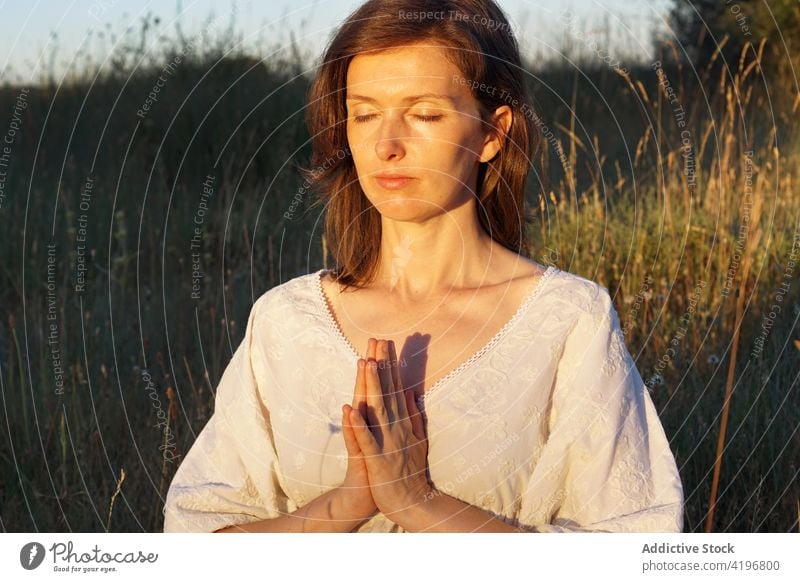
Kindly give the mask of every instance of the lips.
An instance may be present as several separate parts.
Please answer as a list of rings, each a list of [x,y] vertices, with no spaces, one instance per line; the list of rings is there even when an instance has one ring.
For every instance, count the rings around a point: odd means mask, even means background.
[[[392,190],[402,188],[414,179],[413,177],[396,174],[380,174],[375,176],[375,178],[379,185],[386,189]]]
[[[412,178],[412,176],[400,174],[398,173],[390,173],[386,172],[388,173],[382,173],[376,174],[377,179],[378,178],[393,179],[404,178]]]

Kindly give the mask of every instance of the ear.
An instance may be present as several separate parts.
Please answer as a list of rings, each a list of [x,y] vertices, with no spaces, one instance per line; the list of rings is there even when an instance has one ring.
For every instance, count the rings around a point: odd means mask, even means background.
[[[490,127],[483,126],[487,133],[478,161],[482,163],[490,161],[498,154],[504,145],[506,137],[510,129],[513,117],[513,112],[509,106],[504,105],[497,108],[489,121]]]

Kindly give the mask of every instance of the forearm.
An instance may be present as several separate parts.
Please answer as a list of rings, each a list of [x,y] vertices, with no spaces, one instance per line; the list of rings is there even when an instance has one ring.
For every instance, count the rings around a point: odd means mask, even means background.
[[[523,526],[517,527],[511,525],[478,507],[471,505],[437,490],[433,490],[420,502],[409,504],[405,510],[386,516],[409,532],[453,532],[508,533],[535,532],[535,529]]]
[[[351,532],[370,518],[355,515],[348,508],[340,488],[334,488],[309,502],[292,513],[283,515],[276,518],[267,519],[239,525],[234,525],[221,529],[214,533],[262,532],[295,533],[324,532]]]

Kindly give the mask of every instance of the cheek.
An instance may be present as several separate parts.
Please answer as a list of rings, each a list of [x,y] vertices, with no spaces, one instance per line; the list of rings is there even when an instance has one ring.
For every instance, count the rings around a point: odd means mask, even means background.
[[[450,164],[453,169],[459,168],[467,165],[476,158],[476,144],[480,143],[481,138],[478,134],[477,129],[472,123],[467,123],[463,121],[441,131],[436,132],[431,141],[425,144],[425,148],[431,157]]]
[[[364,167],[369,163],[370,159],[375,159],[375,144],[366,138],[356,129],[352,129],[348,128],[346,135],[347,139],[347,147],[349,148],[352,159],[357,168]]]
[[[363,147],[353,147],[357,144],[352,144],[350,145],[352,161],[358,175],[362,177],[375,170],[376,162],[377,159],[374,153],[370,154],[368,150]]]
[[[470,174],[477,157],[473,151],[474,145],[468,137],[461,136],[442,140],[426,145],[426,151],[421,158],[422,164],[429,168],[436,170],[432,176],[436,181],[446,180],[450,181],[455,180],[465,181]]]

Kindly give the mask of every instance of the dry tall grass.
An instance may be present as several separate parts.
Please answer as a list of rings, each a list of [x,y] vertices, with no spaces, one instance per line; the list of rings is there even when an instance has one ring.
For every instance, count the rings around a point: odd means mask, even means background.
[[[564,151],[558,185],[539,200],[540,229],[534,233],[544,261],[556,256],[563,267],[605,284],[616,299],[629,347],[662,415],[679,463],[687,497],[687,530],[700,531],[789,531],[798,526],[793,508],[800,496],[797,477],[800,466],[798,353],[791,340],[798,337],[800,232],[800,193],[796,185],[799,153],[794,129],[778,122],[796,116],[800,99],[788,97],[776,103],[759,65],[765,41],[745,48],[735,70],[717,69],[718,77],[712,79],[713,61],[694,84],[682,64],[654,66],[636,76],[616,71],[630,91],[627,106],[644,117],[643,130],[629,159],[607,159],[603,145],[609,136],[594,134],[590,140],[575,133],[576,115],[560,126],[563,142],[550,143],[544,161],[559,159],[558,150]],[[577,168],[587,168],[579,189]],[[573,86],[573,111],[579,87]]]

